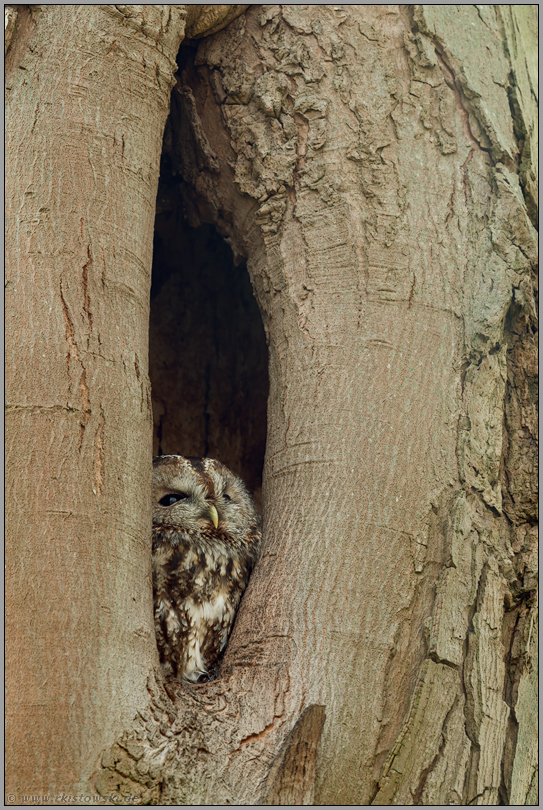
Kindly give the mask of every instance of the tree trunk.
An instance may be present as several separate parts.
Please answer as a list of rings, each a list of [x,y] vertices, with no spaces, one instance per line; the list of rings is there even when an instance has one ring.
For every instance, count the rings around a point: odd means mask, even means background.
[[[150,275],[155,204],[163,131],[168,111],[177,51],[184,32],[185,6],[125,6],[43,5],[8,8],[7,21],[6,255],[7,545],[7,785],[16,794],[89,790],[89,779],[100,755],[147,701],[146,680],[158,660],[152,624],[149,529],[151,458],[150,392],[147,367]]]
[[[153,204],[175,55],[187,21],[191,37],[215,30],[214,6],[44,6],[18,11],[8,54],[8,331],[9,573],[8,603],[10,748],[7,788],[15,794],[73,790],[160,804],[536,804],[535,421],[535,213],[537,177],[532,52],[535,6],[253,6],[221,32],[187,48],[173,97],[168,156],[191,222],[212,221],[247,264],[266,332],[269,355],[268,431],[263,485],[264,543],[216,681],[190,688],[164,687],[157,666],[151,611],[148,481],[151,449],[147,340]]]

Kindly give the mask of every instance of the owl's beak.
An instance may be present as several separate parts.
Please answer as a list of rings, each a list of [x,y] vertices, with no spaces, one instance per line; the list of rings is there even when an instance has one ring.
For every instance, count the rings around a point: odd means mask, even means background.
[[[208,513],[212,521],[215,528],[219,527],[218,526],[219,520],[219,516],[216,507],[212,504],[208,504]]]

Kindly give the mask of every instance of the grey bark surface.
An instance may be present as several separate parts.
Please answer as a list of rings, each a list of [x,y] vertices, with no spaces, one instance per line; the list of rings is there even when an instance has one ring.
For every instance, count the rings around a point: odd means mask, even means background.
[[[187,145],[171,142],[178,173],[193,189],[184,199],[192,221],[213,221],[247,263],[268,339],[270,388],[263,492],[265,540],[216,681],[191,688],[162,687],[152,649],[145,488],[151,432],[146,383],[145,329],[151,236],[124,252],[118,236],[133,236],[133,211],[112,234],[113,215],[91,210],[80,231],[81,203],[51,190],[64,247],[31,279],[49,279],[56,296],[13,284],[27,298],[9,310],[35,312],[29,322],[51,330],[50,395],[45,388],[36,330],[14,320],[13,347],[22,339],[29,384],[14,401],[14,504],[26,496],[36,437],[51,449],[52,481],[67,487],[64,511],[76,514],[73,480],[97,489],[95,460],[132,448],[125,479],[113,463],[106,487],[104,466],[95,508],[89,491],[76,532],[48,528],[38,506],[27,509],[33,521],[14,534],[19,555],[11,605],[32,586],[18,627],[22,679],[27,652],[39,652],[46,677],[59,653],[39,624],[28,625],[42,602],[57,615],[56,635],[81,656],[61,694],[79,701],[62,728],[80,727],[85,744],[72,776],[43,763],[53,785],[74,784],[103,747],[91,786],[102,795],[129,793],[143,804],[534,804],[536,799],[535,424],[535,166],[532,68],[518,41],[535,23],[535,7],[470,6],[254,6],[198,47],[177,81],[192,133]],[[141,302],[131,321],[137,331],[115,344],[114,311],[94,275],[100,242],[83,236],[105,221],[111,250],[124,258],[116,285]],[[171,72],[161,87],[140,22],[131,36],[146,53],[133,63],[153,74],[134,96],[143,104],[162,98],[153,116],[154,170],[126,172],[135,183],[148,176],[146,203],[134,206],[147,228]],[[90,376],[92,345],[80,342],[76,312],[86,337],[103,324],[119,379]],[[28,722],[33,701],[48,694],[35,667],[14,722]],[[110,408],[112,389],[123,396],[115,429],[100,428],[98,391]],[[85,598],[58,605],[66,583],[85,582]],[[23,110],[12,127],[14,145],[35,120]],[[13,172],[14,211],[32,183]],[[52,591],[36,599],[39,563],[55,575],[43,585]],[[33,234],[45,217],[40,198],[28,219]],[[162,24],[171,6],[124,6],[157,15]],[[41,262],[37,249],[13,245],[13,255]],[[109,47],[87,21],[83,27],[95,47]],[[140,348],[138,386],[134,359],[121,355],[127,346]],[[107,629],[101,625],[99,592],[106,595]],[[19,173],[38,166],[23,151]],[[66,740],[49,753],[52,764],[66,751]],[[85,606],[92,642],[82,642]],[[148,143],[130,154],[151,160]],[[76,33],[56,28],[58,36],[73,43]],[[100,177],[88,160],[89,188]],[[32,402],[28,392],[38,379],[40,399]],[[45,547],[40,562],[32,558],[37,541]],[[36,130],[46,133],[47,118],[37,118]],[[63,280],[63,262],[78,273]],[[106,154],[101,171],[117,164]],[[79,5],[80,14],[105,14]],[[59,510],[56,491],[46,497]],[[122,186],[116,205],[130,192]]]
[[[384,804],[485,804],[533,801],[534,765],[533,714],[535,523],[533,359],[535,234],[530,221],[529,169],[521,164],[531,126],[515,96],[506,26],[498,7],[255,6],[219,35],[202,43],[175,89],[192,121],[192,137],[171,145],[178,172],[195,190],[185,201],[194,221],[212,219],[247,261],[267,333],[270,356],[270,391],[264,491],[265,531],[263,554],[246,596],[217,682],[175,695],[170,739],[150,715],[137,733],[138,755],[127,761],[123,741],[114,756],[154,801],[187,803]],[[311,762],[304,779],[293,765],[299,734]],[[119,784],[119,765],[109,762],[110,784]],[[325,720],[317,725],[303,722],[308,711]]]
[[[89,780],[103,750],[130,724],[139,707],[148,703],[147,681],[158,661],[153,629],[149,533],[152,427],[147,367],[150,275],[154,216],[162,138],[187,10],[185,6],[42,5],[6,7],[6,495],[6,664],[7,707],[6,790],[18,796],[62,792],[91,794]],[[232,7],[201,7],[209,20],[219,24],[222,10],[230,14]]]
[[[155,659],[147,531],[151,455],[147,361],[147,325],[153,218],[162,132],[167,113],[176,49],[181,37],[175,13],[157,9],[144,33],[139,20],[110,6],[41,6],[22,10],[26,27],[7,54],[7,287],[6,291],[7,491],[7,542],[8,784],[15,794],[86,789],[99,752],[146,700],[149,664]]]

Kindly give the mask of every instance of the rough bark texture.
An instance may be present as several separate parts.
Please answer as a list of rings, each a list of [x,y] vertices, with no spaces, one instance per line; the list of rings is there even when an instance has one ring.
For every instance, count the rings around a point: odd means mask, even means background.
[[[264,489],[265,537],[262,557],[250,584],[217,682],[171,694],[174,706],[157,694],[153,707],[104,759],[99,789],[139,790],[143,801],[211,804],[489,804],[534,802],[535,520],[533,351],[535,235],[529,217],[529,167],[522,163],[530,130],[512,84],[516,69],[498,6],[256,6],[188,57],[176,90],[191,121],[192,137],[173,137],[177,174],[195,190],[182,189],[191,219],[212,219],[247,262],[266,328],[270,355],[270,392]]]
[[[535,693],[535,263],[532,69],[518,38],[535,23],[535,12],[492,6],[255,6],[188,54],[177,86],[190,127],[172,137],[172,159],[190,221],[213,221],[247,263],[268,339],[270,388],[264,487],[264,544],[216,681],[191,688],[163,688],[153,677],[144,457],[150,450],[144,339],[150,245],[148,211],[156,185],[159,138],[170,80],[155,43],[173,6],[40,7],[48,26],[26,14],[28,74],[17,71],[10,148],[18,158],[8,194],[18,218],[8,228],[13,247],[12,314],[10,358],[25,356],[14,382],[11,503],[24,505],[25,521],[13,529],[17,561],[8,599],[17,628],[12,703],[18,780],[43,772],[54,786],[81,783],[104,745],[92,786],[102,795],[129,793],[141,804],[536,804]],[[128,86],[139,104],[154,144],[116,153],[113,79],[89,131],[80,97],[82,69],[92,76],[92,61],[79,56],[78,82],[53,58],[71,43],[77,53],[114,48],[109,70],[117,73],[125,112]],[[67,132],[78,137],[77,183],[46,165],[58,155],[58,108]],[[56,732],[39,751],[43,770],[20,753],[30,723]],[[19,89],[50,62],[39,92]],[[54,667],[65,650],[75,656],[73,669]],[[115,219],[137,192],[136,215]],[[46,226],[63,236],[54,242],[39,242]],[[22,52],[16,22],[9,56]],[[111,133],[99,164],[88,158]],[[87,20],[77,33],[73,8]],[[104,463],[118,454],[126,466]],[[142,134],[131,118],[130,137]]]
[[[147,372],[149,298],[154,212],[163,132],[186,13],[185,6],[124,6],[42,5],[9,7],[6,14],[6,270],[7,530],[6,534],[7,790],[16,796],[62,792],[90,794],[89,779],[101,752],[131,723],[136,712],[149,698],[145,683],[158,660],[152,624],[149,527],[151,459],[150,387]],[[217,25],[233,7],[215,6],[209,18]]]
[[[16,794],[70,789],[85,790],[99,752],[128,723],[147,696],[146,682],[154,654],[148,537],[150,458],[147,328],[153,218],[161,141],[182,25],[179,11],[159,8],[142,18],[110,7],[45,5],[25,11],[25,32],[16,40],[18,58],[7,65],[7,287],[6,291],[7,423],[7,634],[8,787]]]

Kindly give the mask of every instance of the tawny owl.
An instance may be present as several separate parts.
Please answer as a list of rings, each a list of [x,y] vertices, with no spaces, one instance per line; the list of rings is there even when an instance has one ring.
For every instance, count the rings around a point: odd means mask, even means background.
[[[261,536],[259,516],[241,479],[218,461],[208,458],[187,458],[176,454],[153,458],[153,532],[152,555],[155,624],[159,656],[166,672],[185,682],[194,683],[213,671],[226,645],[236,612],[258,552]]]

